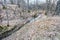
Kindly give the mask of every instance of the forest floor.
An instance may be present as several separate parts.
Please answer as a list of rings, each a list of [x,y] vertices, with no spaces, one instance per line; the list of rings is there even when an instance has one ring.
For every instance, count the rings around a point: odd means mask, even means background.
[[[29,23],[25,25],[19,30],[11,35],[1,40],[60,40],[60,17],[58,16],[51,17],[43,16],[42,18],[38,17],[34,20],[33,20]]]

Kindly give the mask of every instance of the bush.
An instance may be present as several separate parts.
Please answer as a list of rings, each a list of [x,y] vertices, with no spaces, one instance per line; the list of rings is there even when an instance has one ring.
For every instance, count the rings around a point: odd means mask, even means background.
[[[4,5],[3,8],[3,9],[7,9]]]
[[[5,25],[3,30],[7,30],[9,28],[6,26]]]
[[[28,10],[28,13],[30,13],[30,10]]]
[[[4,27],[0,26],[0,32],[2,32],[3,28]]]
[[[0,26],[0,32],[6,31],[8,28],[7,26]]]
[[[36,14],[33,16],[32,17],[36,18],[37,16],[37,14]]]
[[[47,15],[47,13],[44,14]]]
[[[21,11],[24,12],[24,10]]]

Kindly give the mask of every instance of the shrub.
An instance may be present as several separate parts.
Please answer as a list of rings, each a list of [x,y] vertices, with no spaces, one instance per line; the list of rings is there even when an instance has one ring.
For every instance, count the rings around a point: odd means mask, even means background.
[[[47,12],[44,14],[47,15]]]
[[[9,28],[6,26],[5,25],[3,30],[7,30]]]
[[[0,26],[0,32],[6,31],[8,28],[7,26]]]
[[[30,10],[28,10],[28,13],[30,13]]]
[[[4,27],[0,26],[0,32],[2,32],[3,28]]]
[[[7,9],[4,5],[3,8],[3,9]]]
[[[36,18],[37,16],[37,14],[33,15],[32,17]]]

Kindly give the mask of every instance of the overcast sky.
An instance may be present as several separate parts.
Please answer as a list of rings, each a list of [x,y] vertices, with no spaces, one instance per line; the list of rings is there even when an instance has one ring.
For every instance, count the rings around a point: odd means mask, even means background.
[[[46,1],[44,0],[38,0],[39,2],[44,3]],[[31,2],[34,2],[34,0],[29,0],[31,4]],[[8,1],[10,0],[6,0]],[[24,0],[26,1],[28,0]]]
[[[38,0],[39,3],[45,3],[47,1],[45,0]],[[30,3],[34,3],[34,0],[29,0]],[[26,2],[28,1],[26,0],[25,0]],[[36,1],[37,0],[35,0],[35,1]]]
[[[45,2],[45,0],[39,0],[37,1],[44,2]],[[35,0],[30,0],[30,2],[33,2]]]
[[[37,1],[44,2],[45,2],[45,0],[39,0]],[[35,0],[30,0],[30,2],[33,2]]]

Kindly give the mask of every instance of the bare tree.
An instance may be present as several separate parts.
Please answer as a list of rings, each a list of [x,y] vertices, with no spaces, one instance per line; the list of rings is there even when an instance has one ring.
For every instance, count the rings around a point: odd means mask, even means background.
[[[11,4],[14,4],[13,0],[10,0]]]
[[[17,3],[18,7],[24,9],[24,7],[26,4],[24,0],[17,0]]]
[[[55,5],[57,4],[55,4],[56,0],[46,0],[47,7],[45,8],[47,8],[46,11],[46,15],[50,15],[50,16],[54,15],[56,7]]]
[[[51,11],[52,15],[55,15],[56,6],[55,1],[56,3],[56,0],[52,0]]]
[[[56,11],[55,9],[56,12],[55,15],[60,15],[60,0],[58,0],[56,7]]]
[[[36,9],[38,9],[38,0],[36,0]]]
[[[4,0],[4,4],[6,4],[6,0]]]
[[[29,12],[29,0],[27,0],[27,9]]]
[[[3,17],[2,13],[3,13],[2,9],[0,9],[0,27],[2,25],[3,19],[2,21]]]
[[[6,9],[6,13],[7,19],[7,25],[9,28],[9,18],[8,13],[8,9]]]
[[[17,0],[17,4],[20,9],[20,0]]]
[[[2,18],[3,18],[1,14],[0,16],[0,27],[2,24]]]
[[[34,1],[34,11],[35,9],[35,0]]]
[[[47,8],[46,11],[46,15],[50,15],[51,17],[52,7],[52,0],[46,0],[47,7],[45,8]]]
[[[27,6],[29,9],[29,0],[27,0]]]

